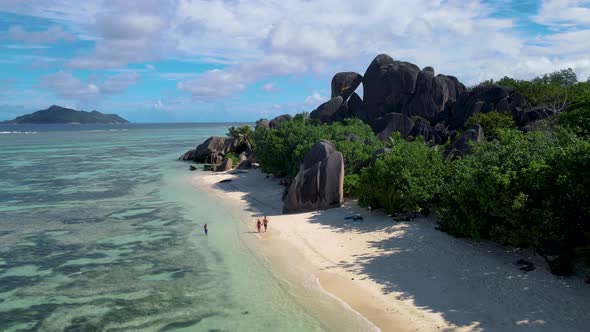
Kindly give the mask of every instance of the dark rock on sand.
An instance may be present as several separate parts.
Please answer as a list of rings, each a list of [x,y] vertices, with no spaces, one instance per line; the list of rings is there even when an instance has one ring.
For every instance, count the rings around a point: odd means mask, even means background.
[[[213,163],[215,164],[221,162],[227,153],[237,151],[239,143],[239,141],[234,138],[224,137],[214,137],[209,138],[193,150],[189,151],[179,158],[181,160],[191,160],[200,163]]]
[[[215,167],[215,172],[225,172],[231,170],[233,167],[233,162],[231,158],[226,158],[222,163]]]
[[[519,268],[519,269],[525,272],[529,272],[535,270],[535,266],[533,265],[526,265]]]
[[[298,173],[287,189],[283,199],[283,213],[292,213],[309,210],[323,209],[340,206],[343,202],[343,194],[344,162],[342,154],[336,150],[335,146],[330,141],[320,140],[310,150],[306,155]]]

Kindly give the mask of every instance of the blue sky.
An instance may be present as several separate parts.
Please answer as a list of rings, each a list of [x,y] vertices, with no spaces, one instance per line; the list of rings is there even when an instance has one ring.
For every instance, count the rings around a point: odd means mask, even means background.
[[[0,0],[0,121],[56,104],[79,109],[116,113],[134,122],[173,122],[252,121],[262,117],[270,118],[279,114],[311,111],[330,96],[330,79],[337,71],[356,71],[363,74],[372,59],[379,53],[387,53],[395,59],[413,62],[421,67],[432,66],[439,73],[455,75],[468,86],[486,79],[504,77],[528,78],[570,66],[584,81],[590,74],[590,1],[507,1],[461,1],[415,0],[410,7],[407,1],[273,0],[226,1],[216,0],[75,1],[61,0]]]

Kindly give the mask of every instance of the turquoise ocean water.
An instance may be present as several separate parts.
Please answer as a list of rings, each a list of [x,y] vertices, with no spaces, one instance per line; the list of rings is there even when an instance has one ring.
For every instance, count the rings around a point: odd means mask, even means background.
[[[238,217],[219,202],[191,186],[186,163],[174,159],[211,135],[224,135],[227,124],[133,124],[128,125],[46,125],[30,126],[0,125],[0,331],[319,331],[327,329],[321,318],[305,310],[291,295],[265,264],[248,250],[243,243]],[[207,239],[202,233],[202,225],[207,222],[212,230]]]

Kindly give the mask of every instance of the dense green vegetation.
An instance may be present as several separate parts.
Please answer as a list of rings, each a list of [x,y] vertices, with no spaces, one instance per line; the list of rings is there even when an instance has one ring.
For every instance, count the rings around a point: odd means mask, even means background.
[[[590,107],[586,106],[586,107],[566,112],[560,113],[557,118],[557,122],[558,124],[569,128],[580,137],[590,138]]]
[[[344,180],[343,187],[345,197],[352,198],[358,198],[360,194],[360,184],[361,186],[360,178],[359,174],[353,174],[347,174],[344,176]]]
[[[583,235],[590,230],[590,142],[577,137],[570,131],[561,128],[554,131],[539,131],[526,134],[515,130],[500,131],[500,140],[489,141],[475,146],[471,154],[453,162],[451,173],[439,206],[440,222],[442,229],[454,235],[493,240],[510,245],[535,248],[538,252],[546,256],[556,255],[557,259],[550,263],[553,273],[562,274],[570,273],[575,248],[582,246],[586,240]]]
[[[499,130],[503,129],[516,128],[516,125],[511,115],[494,111],[487,113],[477,113],[471,116],[466,123],[466,127],[468,128],[476,124],[481,125],[486,136],[490,136],[494,137],[498,136]]]
[[[527,99],[531,106],[544,106],[551,107],[560,111],[564,111],[576,109],[586,106],[590,106],[590,82],[577,82],[576,74],[569,68],[540,76],[530,81],[524,80],[517,80],[509,77],[505,77],[495,82],[491,81],[485,83],[491,82],[503,86],[511,88],[513,91],[523,94]]]
[[[328,140],[336,145],[337,150],[343,154],[347,174],[355,173],[368,163],[372,156],[374,151],[382,147],[382,143],[376,138],[370,127],[359,120],[353,119],[347,120],[343,123],[338,123],[319,125],[315,124],[305,116],[301,115],[296,117],[291,121],[283,123],[279,129],[273,130],[266,128],[258,128],[254,133],[255,154],[262,167],[263,171],[279,176],[295,176],[305,155],[312,145],[322,138]]]
[[[407,141],[401,138],[398,132],[391,137],[390,150],[378,158],[372,166],[366,168],[361,172],[359,196],[359,202],[361,206],[368,206],[385,209],[389,213],[402,212],[422,212],[433,202],[437,199],[442,190],[447,171],[447,166],[440,151],[436,148],[429,147],[421,137],[413,141]]]
[[[230,159],[232,160],[232,165],[237,165],[238,163],[238,158],[234,153],[230,152],[225,155],[223,160]]]

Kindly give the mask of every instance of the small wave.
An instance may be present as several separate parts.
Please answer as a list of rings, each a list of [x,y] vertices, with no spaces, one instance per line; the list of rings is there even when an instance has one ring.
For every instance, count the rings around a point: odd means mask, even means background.
[[[128,131],[128,129],[94,129],[92,130],[86,130],[86,132],[106,132],[123,131]]]
[[[365,323],[370,331],[377,332],[381,332],[381,329],[368,319],[359,312],[354,309],[344,301],[333,294],[324,289],[321,284],[318,277],[312,274],[308,274],[303,283],[304,288],[318,291],[326,295],[335,300],[343,307],[353,313],[361,320]]]
[[[0,134],[37,134],[37,132],[35,131],[1,131]]]

